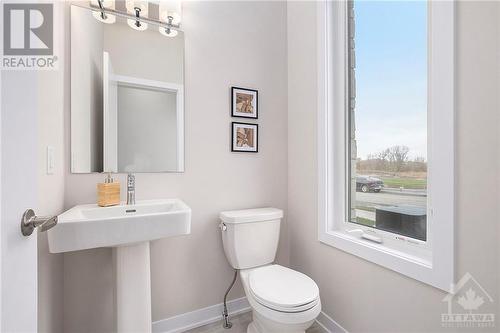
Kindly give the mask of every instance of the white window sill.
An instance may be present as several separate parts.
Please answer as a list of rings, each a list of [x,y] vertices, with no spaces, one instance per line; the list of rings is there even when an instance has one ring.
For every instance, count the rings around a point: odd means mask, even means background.
[[[388,260],[403,260],[409,264],[415,264],[425,268],[432,268],[432,263],[430,259],[413,255],[406,252],[391,248],[383,244],[379,244],[368,240],[365,240],[351,234],[341,231],[332,231],[319,236],[319,240],[325,244],[339,248],[339,249],[351,252],[352,248],[358,248],[359,254],[355,255],[365,259],[371,255],[366,251],[378,251],[379,253],[374,257],[383,257],[385,261],[378,263],[384,266],[389,265]]]
[[[420,281],[449,292],[452,292],[452,280],[448,274],[443,274],[443,270],[433,266],[432,260],[416,256],[394,249],[389,248],[383,244],[379,244],[366,240],[360,238],[342,231],[332,231],[319,233],[319,241],[325,244],[336,248],[361,258]]]

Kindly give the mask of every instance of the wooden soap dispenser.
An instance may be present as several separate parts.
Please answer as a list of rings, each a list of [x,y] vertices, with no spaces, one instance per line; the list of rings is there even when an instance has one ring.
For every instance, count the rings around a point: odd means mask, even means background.
[[[111,177],[111,173],[108,173],[104,183],[97,183],[98,206],[104,207],[116,205],[120,204],[120,182],[114,182],[113,178]]]

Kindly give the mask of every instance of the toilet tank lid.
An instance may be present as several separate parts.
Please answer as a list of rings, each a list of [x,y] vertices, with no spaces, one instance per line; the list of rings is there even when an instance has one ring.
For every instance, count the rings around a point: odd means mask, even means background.
[[[268,207],[269,208],[262,208],[241,210],[227,211],[220,213],[220,219],[225,223],[231,224],[232,223],[242,223],[257,222],[277,219],[281,219],[283,216],[283,211],[280,209]]]

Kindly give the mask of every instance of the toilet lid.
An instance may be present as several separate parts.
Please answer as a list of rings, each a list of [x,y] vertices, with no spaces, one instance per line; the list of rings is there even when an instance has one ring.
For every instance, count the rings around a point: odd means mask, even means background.
[[[257,302],[272,309],[285,312],[296,312],[305,311],[313,307],[318,303],[319,297],[319,289],[315,282],[306,275],[288,268],[278,265],[271,265],[256,269],[249,274],[249,288]]]

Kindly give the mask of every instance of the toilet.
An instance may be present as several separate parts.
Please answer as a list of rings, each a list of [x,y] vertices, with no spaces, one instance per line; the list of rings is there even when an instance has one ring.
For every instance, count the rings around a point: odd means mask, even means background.
[[[273,263],[278,245],[280,229],[280,223],[283,216],[283,211],[275,208],[259,208],[255,209],[228,211],[220,213],[223,246],[227,259],[232,267],[239,270],[241,280],[247,298],[252,310],[253,320],[247,328],[247,333],[303,333],[311,326],[321,310],[321,305],[318,287],[314,281],[304,274]]]

